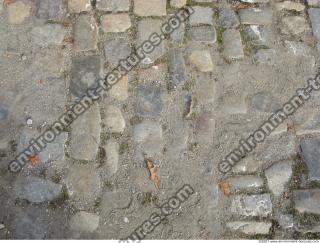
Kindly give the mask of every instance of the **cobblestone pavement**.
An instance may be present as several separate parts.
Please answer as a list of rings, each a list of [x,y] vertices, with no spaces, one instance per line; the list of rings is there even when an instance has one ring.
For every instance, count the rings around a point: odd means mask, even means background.
[[[118,239],[128,236],[180,188],[185,184],[190,184],[196,193],[145,238],[149,239],[298,238],[320,238],[320,159],[319,114],[320,94],[315,94],[313,98],[268,137],[266,141],[234,167],[232,173],[225,176],[218,171],[218,163],[237,145],[238,141],[251,133],[285,102],[318,71],[320,43],[320,0],[298,1],[254,0],[228,1],[200,0],[45,0],[0,0],[0,203],[0,238],[46,239],[69,238],[100,239]],[[34,138],[51,124],[98,78],[104,76],[152,33],[160,30],[161,24],[179,8],[188,4],[196,12],[137,68],[119,81],[107,95],[76,121],[19,173],[14,175],[7,170],[8,162]],[[151,159],[157,168],[157,174],[161,182],[158,190],[150,179],[144,159]]]

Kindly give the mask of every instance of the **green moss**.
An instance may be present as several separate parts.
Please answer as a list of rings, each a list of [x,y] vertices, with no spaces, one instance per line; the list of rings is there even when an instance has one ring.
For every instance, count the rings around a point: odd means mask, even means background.
[[[129,149],[129,147],[128,142],[123,142],[120,144],[119,151],[120,156],[121,155],[126,153]]]
[[[130,123],[132,126],[136,125],[140,123],[142,123],[143,120],[144,119],[138,116],[135,116],[130,119]]]
[[[226,28],[222,27],[216,27],[217,41],[219,44],[222,44],[222,37],[225,30],[226,32]]]

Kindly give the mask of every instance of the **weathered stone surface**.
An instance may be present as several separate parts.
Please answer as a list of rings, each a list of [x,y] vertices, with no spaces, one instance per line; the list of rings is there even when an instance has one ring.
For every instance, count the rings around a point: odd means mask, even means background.
[[[229,29],[231,30],[228,30],[224,31],[222,38],[224,50],[223,53],[226,58],[231,59],[240,59],[244,57],[244,55],[241,37],[240,32],[237,30]]]
[[[214,115],[209,111],[203,111],[199,116],[196,122],[195,133],[196,138],[199,145],[203,148],[212,146],[213,142],[213,138],[215,130],[215,124]]]
[[[162,151],[162,129],[161,125],[157,122],[150,121],[146,121],[144,122],[139,124],[134,127],[134,135],[133,133],[134,140],[137,145],[137,152],[138,157],[142,158],[142,155],[146,155],[148,157],[153,157],[161,155]]]
[[[86,212],[84,211],[80,211],[71,217],[70,222],[70,226],[71,230],[81,232],[86,232],[91,233],[95,231],[98,228],[99,224],[99,216],[95,214]]]
[[[31,5],[30,1],[17,1],[8,5],[7,8],[8,19],[10,24],[20,24],[24,22],[30,15],[31,13]]]
[[[294,220],[292,215],[288,214],[286,214],[280,211],[276,213],[276,218],[280,226],[284,229],[288,229],[294,227]]]
[[[271,1],[269,0],[240,0],[241,2],[252,3],[268,3]]]
[[[170,5],[175,8],[180,8],[186,5],[187,0],[170,0]]]
[[[182,50],[177,48],[174,48],[169,50],[169,68],[170,80],[173,85],[177,85],[186,81],[186,70],[185,63]]]
[[[58,136],[57,136],[55,140],[47,145],[47,146],[39,155],[39,160],[44,163],[48,162],[49,161],[64,161],[65,157],[65,144],[67,140],[68,136],[68,134],[66,133],[62,133]]]
[[[104,146],[106,153],[106,161],[107,173],[110,175],[112,175],[116,173],[118,169],[119,163],[119,143],[114,140],[108,140],[108,141],[105,147]]]
[[[110,104],[107,108],[106,106],[105,122],[107,129],[111,132],[117,133],[121,133],[124,131],[125,127],[125,121],[121,112],[120,109],[115,106],[111,105]]]
[[[117,12],[120,11],[129,11],[130,5],[130,0],[98,0],[96,4],[96,8],[100,10],[107,11]]]
[[[311,8],[308,10],[310,21],[311,21],[312,29],[314,36],[318,39],[318,43],[317,46],[320,51],[320,9],[316,8]]]
[[[276,10],[279,11],[284,10],[282,9],[290,10],[294,10],[299,12],[304,10],[305,8],[305,6],[303,4],[291,1],[283,1],[285,2],[276,3],[275,6]]]
[[[158,83],[158,84],[166,82],[167,78],[167,68],[168,68],[166,64],[158,64],[160,65],[155,65],[149,68],[145,69],[140,69],[139,72],[139,81],[143,83]]]
[[[85,56],[81,57],[75,57],[72,62],[71,75],[70,90],[73,95],[77,97],[81,97],[85,94],[88,89],[94,87],[97,83],[100,77],[100,69],[101,71],[100,62],[100,57],[98,56]]]
[[[308,5],[311,7],[318,7],[316,8],[320,7],[320,0],[307,0]]]
[[[253,95],[253,96],[250,101],[250,106],[251,106],[253,110],[261,112],[268,112],[272,113],[275,112],[281,108],[281,106],[278,99],[271,94],[270,92],[262,91]]]
[[[211,26],[201,26],[197,27],[192,27],[189,32],[189,34],[190,38],[194,41],[203,42],[215,43],[217,39],[217,36],[215,27]]]
[[[62,192],[62,186],[53,182],[39,178],[30,176],[26,177],[21,177],[20,175],[15,182],[13,191],[14,191],[15,196],[21,199],[25,199],[33,203],[39,203],[47,201],[53,201],[57,199],[58,199]]]
[[[161,33],[161,31],[162,21],[158,19],[142,19],[138,24],[138,36],[137,45],[141,45],[144,41],[148,40],[151,34],[155,33]],[[165,45],[166,47],[166,42],[162,40],[161,44],[156,47],[150,54],[146,54],[145,56],[146,56],[144,60],[142,60],[143,65],[144,64],[149,64],[154,63],[157,59],[166,54],[166,50]]]
[[[54,1],[50,0],[37,0],[36,2],[37,10],[36,15],[38,18],[45,19],[52,19],[58,17],[59,12],[60,8],[61,1],[59,0]]]
[[[101,203],[101,212],[104,214],[109,215],[109,214],[112,210],[123,209],[128,207],[131,201],[131,194],[129,191],[125,190],[120,190],[116,191],[109,191],[103,194],[102,200]]]
[[[137,96],[136,111],[138,115],[145,117],[159,117],[161,113],[162,109],[162,106],[161,91],[160,87],[147,85],[140,85],[137,89]]]
[[[76,20],[74,27],[74,47],[76,51],[86,51],[93,50],[97,49],[97,27],[95,21],[95,20],[92,16],[84,15],[80,15]]]
[[[99,146],[101,129],[100,125],[101,121],[100,113],[98,104],[94,103],[89,109],[76,120],[75,120],[71,126],[72,130],[71,137],[71,143],[70,154],[72,158],[82,160],[94,160],[97,154]]]
[[[232,192],[247,191],[254,191],[263,188],[264,184],[264,182],[262,178],[257,176],[253,176],[247,175],[249,176],[237,176],[229,178],[228,181]]]
[[[270,24],[272,23],[273,13],[271,8],[252,8],[248,9],[241,9],[239,12],[240,20],[242,24],[264,25]]]
[[[33,28],[30,33],[31,33],[32,40],[35,44],[43,47],[47,47],[51,45],[62,45],[63,43],[64,38],[67,34],[67,30],[62,27],[61,25],[57,24],[47,24],[42,26],[36,27]]]
[[[276,197],[280,197],[283,192],[284,192],[286,187],[290,180],[292,175],[292,161],[290,160],[285,160],[287,161],[282,161],[275,164],[270,167],[265,171],[265,175],[267,179],[268,183],[268,186],[271,191]]]
[[[249,221],[233,221],[235,222],[231,222],[227,223],[227,227],[233,231],[235,231],[243,233],[247,235],[253,236],[256,235],[265,235],[269,234],[272,224],[271,222],[267,222]]]
[[[100,176],[92,165],[73,165],[69,171],[65,180],[69,196],[72,202],[78,209],[82,210],[86,210],[93,206],[100,193],[101,188],[100,181]]]
[[[244,158],[236,164],[233,168],[233,172],[236,173],[255,173],[261,171],[265,165],[266,164],[265,161],[259,160],[254,158],[250,156]]]
[[[243,28],[246,34],[246,39],[255,45],[267,45],[271,42],[269,33],[268,32],[265,27],[266,26],[254,25],[250,25]]]
[[[307,165],[309,173],[309,179],[312,181],[320,181],[320,153],[319,149],[320,147],[320,139],[314,138],[304,138],[306,139],[302,139],[300,143],[301,151],[302,156]]]
[[[304,57],[308,57],[313,59],[312,54],[312,48],[306,44],[302,42],[294,41],[289,41],[285,40],[284,43],[287,49],[291,52],[296,56]]]
[[[194,6],[193,9],[194,9],[194,13],[190,16],[189,21],[190,25],[197,25],[202,24],[213,25],[213,11],[211,8],[207,7]]]
[[[257,64],[274,65],[276,62],[276,57],[277,59],[276,52],[276,51],[272,49],[258,49],[254,54],[252,58],[253,62],[253,63]]]
[[[287,17],[284,17],[282,20],[282,27],[281,29],[282,33],[286,34],[297,35],[301,34],[309,30],[309,25],[306,19],[302,17],[298,16],[291,16]]]
[[[307,213],[320,214],[320,206],[319,202],[320,198],[320,190],[316,189],[311,189],[309,190],[297,190],[293,192],[293,199],[295,204],[295,208],[298,212],[303,213]]]
[[[184,41],[185,33],[185,23],[181,22],[180,26],[176,29],[170,34],[170,39],[171,37],[172,42],[178,45],[182,45]]]
[[[92,9],[91,5],[90,0],[68,0],[68,8],[69,12],[74,13],[86,12],[91,10]]]
[[[127,75],[122,78],[115,84],[112,87],[109,91],[109,96],[120,101],[125,101],[128,97],[128,77]]]
[[[143,0],[134,0],[134,13],[140,16],[161,16],[166,15],[166,5],[167,1],[165,0],[151,0],[147,1]]]
[[[229,7],[223,7],[219,9],[219,25],[225,28],[236,28],[238,27],[240,23],[238,18],[235,12]]]
[[[104,47],[106,59],[111,69],[116,67],[118,66],[121,59],[126,59],[130,54],[132,50],[130,44],[123,38],[108,38],[105,42]]]
[[[213,70],[213,64],[210,52],[206,50],[195,50],[190,54],[189,59],[190,63],[192,63],[199,71],[204,72],[212,72]]]
[[[272,212],[272,203],[270,198],[270,194],[258,194],[256,195],[239,195],[233,196],[232,200],[231,211],[234,214],[236,214],[244,216],[258,216],[265,217],[269,216]]]
[[[102,28],[105,33],[112,32],[124,32],[130,28],[131,26],[131,20],[129,15],[125,13],[121,13],[119,14],[109,14],[101,16],[101,20]]]

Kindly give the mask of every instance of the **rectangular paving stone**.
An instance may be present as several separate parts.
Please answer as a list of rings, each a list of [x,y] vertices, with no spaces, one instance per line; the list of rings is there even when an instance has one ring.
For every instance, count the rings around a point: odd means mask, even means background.
[[[137,96],[136,110],[137,114],[143,117],[148,117],[155,118],[160,116],[162,109],[161,91],[160,87],[158,87],[154,85],[139,85],[137,89]]]
[[[199,26],[197,27],[192,27],[189,31],[189,36],[191,40],[199,42],[206,42],[215,43],[217,39],[216,30],[214,26]]]
[[[116,12],[121,11],[129,11],[130,5],[130,0],[97,0],[96,7],[99,10]]]
[[[121,59],[125,59],[130,55],[132,50],[130,45],[128,41],[124,38],[120,38],[108,37],[104,43],[105,56],[107,61],[110,66],[111,69],[116,67],[118,66]]]
[[[36,3],[37,10],[36,11],[36,15],[38,18],[45,19],[52,19],[58,16],[60,8],[61,1],[59,0],[51,1],[53,0],[37,0]]]
[[[185,62],[182,50],[177,48],[173,48],[169,50],[169,68],[170,82],[175,86],[185,82],[186,80],[186,71]]]
[[[229,222],[227,223],[227,227],[233,231],[235,231],[243,233],[247,235],[253,236],[256,235],[265,235],[269,234],[272,224],[271,222],[248,221],[235,221],[233,222]]]
[[[205,24],[209,25],[213,25],[213,11],[212,9],[208,7],[194,6],[193,9],[194,9],[194,13],[190,16],[189,21],[190,25],[194,26],[195,25]]]
[[[68,0],[68,10],[70,13],[74,13],[87,12],[91,10],[92,9],[91,2],[90,0]]]
[[[309,190],[297,190],[293,192],[293,199],[295,204],[295,208],[298,212],[303,213],[307,213],[320,214],[320,203],[319,205],[320,197],[320,190],[318,189],[311,189]]]
[[[254,191],[263,188],[264,184],[264,182],[262,178],[257,176],[248,175],[246,176],[235,176],[228,179],[226,180],[229,182],[230,188],[232,192],[247,191]]]
[[[124,32],[130,28],[131,26],[131,21],[130,16],[126,13],[120,13],[118,14],[109,14],[101,16],[101,22],[102,28],[105,33],[114,32]]]
[[[320,181],[320,139],[315,138],[311,139],[305,138],[307,139],[302,139],[301,143],[300,141],[301,152],[303,159],[306,163],[308,168],[309,174],[309,179],[313,181]]]
[[[256,8],[242,9],[239,11],[240,21],[242,24],[246,24],[263,25],[272,24],[273,12],[271,8],[265,7],[267,8]]]
[[[147,0],[149,1],[141,0],[134,0],[134,13],[140,16],[161,16],[166,15],[166,5],[167,1],[165,0]]]
[[[255,216],[266,217],[272,214],[272,204],[270,196],[270,194],[257,194],[255,195],[236,195],[232,197],[231,210],[232,213],[236,215],[247,216]]]
[[[240,59],[244,57],[243,47],[242,43],[241,36],[240,32],[238,30],[230,29],[223,32],[222,40],[224,49],[223,52],[224,56],[229,59]]]
[[[318,8],[312,8],[308,10],[309,15],[312,27],[312,30],[315,37],[317,38],[318,42],[317,46],[320,51],[320,9]]]
[[[97,27],[95,21],[95,20],[92,16],[86,15],[81,15],[76,19],[74,27],[74,47],[75,51],[88,51],[97,49]]]
[[[320,0],[307,0],[308,5],[311,7],[318,7],[316,8],[320,7]]]

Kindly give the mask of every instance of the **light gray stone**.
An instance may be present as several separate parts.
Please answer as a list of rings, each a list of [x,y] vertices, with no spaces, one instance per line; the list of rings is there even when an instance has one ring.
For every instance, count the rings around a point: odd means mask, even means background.
[[[59,14],[61,1],[59,0],[54,1],[50,0],[37,0],[36,3],[37,8],[36,15],[38,18],[45,19],[53,19],[57,17],[58,17]]]
[[[189,59],[190,63],[194,65],[198,71],[205,72],[212,72],[214,67],[211,56],[210,52],[207,50],[195,50],[190,54]]]
[[[314,7],[319,8],[320,6],[320,0],[307,0],[307,2],[310,7]]]
[[[287,10],[294,10],[300,12],[304,10],[305,8],[306,7],[302,4],[297,2],[289,1],[283,1],[285,2],[280,2],[275,4],[275,7],[277,11],[280,11],[284,9]]]
[[[270,167],[265,171],[265,175],[267,179],[269,188],[275,197],[280,197],[283,192],[284,192],[286,187],[291,179],[292,173],[292,162],[291,160],[288,160],[284,161],[278,162]]]
[[[95,203],[100,194],[101,187],[100,176],[99,174],[92,165],[73,165],[68,172],[65,181],[69,196],[71,201],[78,209],[82,210],[86,210],[91,208]]]
[[[107,130],[113,133],[123,133],[126,125],[122,114],[120,109],[115,106],[111,105],[110,104],[107,108],[106,106],[106,112],[105,116],[106,116],[104,120]]]
[[[265,217],[269,216],[272,212],[272,204],[270,196],[270,194],[258,194],[256,195],[236,195],[232,197],[231,211],[233,214],[245,216],[258,216]]]
[[[189,36],[193,41],[202,42],[214,43],[217,41],[217,37],[216,30],[214,26],[200,26],[198,27],[192,27],[189,32]]]
[[[272,226],[272,224],[271,222],[267,222],[249,221],[233,221],[235,222],[231,222],[227,223],[227,227],[233,231],[235,231],[243,233],[247,235],[253,236],[256,235],[268,235]]]
[[[254,54],[252,58],[253,62],[253,63],[257,64],[274,65],[276,64],[276,57],[277,59],[276,51],[272,49],[258,49]]]
[[[98,32],[95,20],[92,16],[86,15],[81,15],[76,19],[74,27],[74,47],[76,51],[86,51],[93,50],[97,49],[97,34]]]
[[[94,103],[89,109],[76,120],[72,123],[71,128],[72,129],[71,136],[70,154],[72,158],[81,160],[85,160],[89,161],[94,160],[98,152],[100,141],[101,125],[100,127],[101,119],[98,103]]]
[[[166,15],[166,5],[167,1],[165,0],[147,0],[149,1],[141,0],[134,0],[134,13],[140,16],[161,16]]]
[[[62,186],[53,182],[39,178],[30,176],[26,177],[19,176],[15,182],[13,190],[15,196],[21,199],[25,199],[33,203],[39,203],[47,201],[53,201],[57,199],[58,199],[62,192]]]
[[[104,148],[106,152],[106,161],[107,173],[110,175],[112,175],[116,173],[118,169],[119,165],[119,143],[114,140],[108,140],[108,141],[105,147]]]
[[[312,189],[308,190],[297,190],[293,192],[293,198],[295,205],[295,209],[300,213],[307,213],[320,214],[320,206],[319,202],[320,198],[320,190],[318,189]]]
[[[316,8],[310,8],[308,11],[311,23],[313,33],[315,37],[316,37],[318,41],[318,46],[317,44],[319,51],[320,49],[320,9]]]
[[[96,8],[100,10],[107,11],[117,12],[120,11],[129,11],[130,5],[130,0],[97,0],[96,4]]]
[[[194,13],[190,16],[189,21],[190,25],[194,26],[195,25],[205,24],[209,25],[213,25],[213,11],[212,9],[208,7],[194,6],[193,9],[194,9]]]
[[[74,13],[87,12],[91,10],[92,8],[90,1],[91,0],[68,0],[68,8],[69,12]]]
[[[141,85],[137,87],[137,96],[136,111],[138,115],[145,117],[151,117],[155,118],[160,116],[161,115],[162,107],[161,88],[153,85]]]
[[[119,13],[117,14],[108,14],[101,16],[101,22],[102,28],[105,33],[114,32],[124,32],[130,28],[131,26],[131,20],[129,14],[125,13]]]
[[[170,79],[171,83],[175,86],[186,81],[186,71],[185,62],[182,50],[177,48],[173,48],[169,50],[169,69]]]
[[[300,144],[302,157],[305,162],[307,165],[309,173],[309,179],[312,181],[320,181],[320,153],[319,148],[320,150],[320,139],[314,138],[306,138],[301,140]]]
[[[93,232],[98,228],[99,224],[99,216],[95,214],[86,212],[84,211],[80,211],[71,217],[70,222],[70,227],[73,231],[84,232],[92,233]]]
[[[255,25],[247,25],[249,26],[245,26],[244,29],[246,35],[246,39],[255,45],[269,45],[271,42],[269,33],[266,28],[265,26]]]
[[[102,198],[101,205],[101,210],[102,214],[110,215],[108,214],[113,210],[125,209],[126,208],[130,205],[131,199],[131,193],[127,190],[118,190],[116,191],[109,191],[104,193]]]
[[[32,6],[30,1],[18,1],[10,3],[7,7],[7,11],[9,23],[17,25],[18,24],[22,24],[30,15]]]
[[[130,54],[132,50],[130,44],[123,38],[107,38],[104,45],[105,55],[107,61],[110,66],[111,69],[116,67],[118,66],[121,59],[126,59]]]
[[[266,8],[256,8],[242,9],[239,11],[240,21],[243,24],[264,25],[272,24],[273,13],[271,8]]]
[[[309,25],[306,19],[302,17],[298,16],[291,16],[287,17],[284,17],[282,20],[282,27],[281,29],[282,33],[286,34],[297,35],[304,33],[309,30]]]
[[[229,184],[232,192],[252,191],[255,191],[263,188],[264,184],[264,182],[262,178],[261,177],[248,175],[249,176],[235,176],[228,179]]]
[[[261,112],[267,112],[271,113],[275,112],[281,108],[279,101],[276,97],[273,96],[270,92],[262,91],[253,95],[253,96],[250,101],[250,106],[251,106],[253,110]]]
[[[242,59],[244,56],[243,48],[242,43],[240,32],[237,30],[230,29],[223,32],[223,34],[222,38],[224,50],[223,51],[224,56],[228,59]]]
[[[61,25],[57,24],[46,24],[46,25],[34,27],[30,32],[32,39],[33,43],[42,47],[46,47],[54,45],[62,45],[65,37],[67,33],[67,30],[62,27]]]
[[[228,6],[227,6],[219,9],[219,20],[218,18],[219,24],[220,26],[226,28],[237,28],[240,24],[240,22],[235,12]]]

